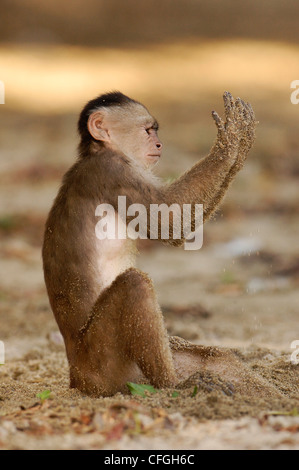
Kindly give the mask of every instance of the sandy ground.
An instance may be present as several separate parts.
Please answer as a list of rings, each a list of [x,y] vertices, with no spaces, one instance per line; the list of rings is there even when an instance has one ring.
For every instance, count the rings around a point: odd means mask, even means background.
[[[283,392],[284,398],[252,398],[240,395],[228,397],[218,392],[200,391],[192,398],[193,388],[180,391],[178,397],[172,397],[173,390],[166,390],[145,398],[117,395],[109,399],[91,399],[68,389],[68,370],[63,346],[49,308],[43,284],[39,247],[15,246],[10,242],[6,243],[5,278],[2,282],[5,286],[1,299],[1,336],[6,348],[6,364],[1,367],[0,399],[1,403],[0,438],[1,448],[24,449],[54,448],[153,449],[160,448],[179,449],[265,449],[299,448],[299,418],[298,414],[299,380],[299,367],[290,363],[290,344],[296,337],[298,299],[296,278],[268,276],[270,255],[230,256],[226,244],[226,257],[217,256],[218,243],[210,243],[199,252],[188,257],[184,251],[161,248],[146,249],[140,259],[140,266],[151,274],[155,282],[161,303],[164,307],[167,326],[171,334],[179,335],[195,343],[217,345],[237,348],[242,359],[254,371]],[[208,237],[213,225],[220,225],[222,234],[231,232],[231,223],[214,221],[206,231]],[[42,402],[35,396],[44,390],[51,390],[51,398]],[[18,273],[19,279],[10,285],[9,268]],[[22,285],[21,278],[27,279]]]
[[[43,281],[39,243],[33,237],[42,227],[42,220],[30,218],[20,224],[19,233],[8,237],[2,229],[1,260],[1,340],[5,343],[6,363],[0,368],[0,447],[9,449],[70,448],[133,449],[137,448],[202,449],[288,449],[299,448],[299,365],[291,364],[291,343],[298,338],[298,257],[294,261],[293,251],[298,239],[298,226],[292,215],[260,215],[241,217],[228,211],[226,215],[206,225],[204,246],[199,252],[187,253],[183,250],[161,247],[153,243],[143,245],[138,265],[152,276],[165,314],[165,320],[170,334],[181,336],[197,344],[214,345],[236,348],[242,360],[256,373],[263,377],[283,393],[283,398],[250,398],[243,395],[225,396],[219,392],[200,391],[192,398],[193,387],[179,392],[178,397],[172,397],[173,390],[165,390],[146,398],[117,395],[110,399],[91,399],[68,389],[68,370],[63,345],[49,307]],[[45,390],[51,390],[51,397],[42,403],[35,395]],[[285,232],[286,225],[293,228]],[[10,204],[14,204],[13,192]]]
[[[143,243],[140,247],[139,267],[153,278],[169,333],[180,336],[196,344],[211,345],[235,349],[241,361],[258,377],[262,378],[282,396],[252,397],[237,393],[229,397],[218,391],[199,390],[194,396],[194,385],[173,395],[174,390],[163,390],[144,398],[129,395],[92,399],[68,388],[68,369],[63,345],[47,299],[41,266],[41,245],[44,222],[64,171],[72,163],[75,150],[75,116],[66,104],[62,114],[40,116],[25,110],[19,113],[13,108],[5,111],[5,121],[0,130],[0,251],[1,261],[0,284],[0,339],[5,345],[5,364],[0,366],[0,449],[299,449],[299,366],[291,362],[291,353],[299,360],[292,343],[299,339],[298,321],[299,251],[298,196],[298,133],[294,109],[289,104],[289,97],[277,92],[277,101],[270,99],[278,80],[267,96],[265,89],[250,92],[257,104],[261,124],[259,137],[251,158],[231,189],[219,214],[204,227],[204,246],[197,253],[161,246],[153,242]],[[160,171],[162,177],[175,176],[196,161],[198,151],[202,156],[212,143],[216,131],[208,119],[212,99],[202,93],[203,107],[195,106],[191,89],[188,104],[167,100],[167,105],[153,100],[156,115],[169,124],[170,130],[161,129],[162,139],[173,143],[166,148]],[[36,395],[46,390],[51,392],[49,398],[42,400]],[[213,85],[217,90],[217,102],[222,83]],[[235,83],[243,78],[234,77]]]

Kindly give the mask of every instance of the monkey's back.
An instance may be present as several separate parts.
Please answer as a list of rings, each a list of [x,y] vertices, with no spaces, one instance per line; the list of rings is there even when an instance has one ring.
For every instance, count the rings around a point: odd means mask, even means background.
[[[42,253],[45,281],[51,306],[60,329],[64,331],[78,331],[78,327],[83,325],[98,295],[98,289],[95,283],[97,273],[95,239],[95,203],[89,196],[88,191],[84,192],[84,184],[78,174],[78,164],[76,164],[66,173],[61,187],[51,209],[46,223]],[[78,180],[72,178],[75,173]],[[76,190],[80,184],[80,191]]]

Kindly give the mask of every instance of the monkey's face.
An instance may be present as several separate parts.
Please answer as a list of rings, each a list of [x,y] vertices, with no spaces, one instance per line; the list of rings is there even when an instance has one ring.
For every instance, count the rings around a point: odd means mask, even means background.
[[[134,103],[124,106],[115,106],[108,108],[103,108],[91,114],[88,121],[88,129],[90,133],[95,139],[103,142],[106,147],[124,154],[131,159],[136,160],[146,168],[150,167],[157,163],[161,155],[162,148],[162,144],[157,135],[158,127],[158,123],[149,113],[146,108],[138,103]]]

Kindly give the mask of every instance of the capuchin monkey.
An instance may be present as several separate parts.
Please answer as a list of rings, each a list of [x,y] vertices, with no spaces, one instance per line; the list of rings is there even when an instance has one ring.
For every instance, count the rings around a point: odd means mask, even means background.
[[[80,114],[78,128],[81,137],[77,162],[64,174],[63,182],[46,222],[43,250],[44,275],[51,306],[64,339],[70,370],[70,387],[76,388],[88,395],[105,396],[127,391],[126,383],[144,381],[158,388],[181,386],[193,374],[197,375],[197,381],[210,387],[213,382],[211,374],[218,374],[221,388],[228,390],[227,382],[247,391],[250,374],[230,351],[213,347],[197,346],[177,337],[168,338],[151,279],[135,267],[136,243],[132,238],[99,239],[94,231],[97,223],[96,208],[102,203],[118,211],[118,196],[125,196],[127,205],[141,204],[149,211],[151,204],[177,204],[179,208],[186,204],[203,204],[203,221],[207,220],[218,207],[230,183],[241,168],[254,141],[256,122],[251,106],[240,99],[234,99],[229,92],[224,93],[225,121],[215,112],[211,113],[218,130],[216,141],[209,154],[171,184],[163,184],[152,174],[152,168],[161,157],[162,145],[158,137],[158,124],[144,105],[118,92],[110,92],[88,102]],[[178,239],[174,235],[175,216],[170,219],[170,235],[167,239],[162,236],[163,220],[159,219],[158,238],[165,243],[178,246],[185,242],[184,232]],[[128,215],[121,221],[126,229],[132,217]],[[193,209],[191,227],[195,226],[195,213]],[[146,228],[146,235],[150,238],[150,228]],[[251,386],[252,394],[257,389]]]

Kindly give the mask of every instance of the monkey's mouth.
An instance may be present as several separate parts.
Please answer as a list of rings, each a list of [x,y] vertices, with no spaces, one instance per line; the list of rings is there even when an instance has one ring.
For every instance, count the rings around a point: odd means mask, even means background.
[[[161,154],[149,154],[148,157],[153,158],[157,158],[157,159],[161,157]]]

